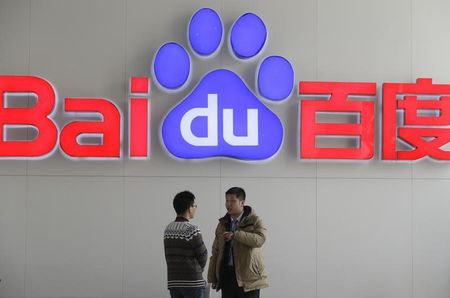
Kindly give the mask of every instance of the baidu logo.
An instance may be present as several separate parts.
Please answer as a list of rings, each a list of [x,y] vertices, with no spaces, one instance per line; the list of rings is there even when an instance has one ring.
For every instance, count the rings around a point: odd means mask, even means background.
[[[283,139],[283,127],[280,120],[254,93],[235,72],[225,69],[216,69],[206,74],[188,96],[184,99],[168,113],[163,122],[161,132],[162,141],[169,152],[176,157],[184,159],[198,159],[214,157],[227,157],[245,160],[263,160],[274,156],[280,149]],[[155,56],[153,64],[153,72],[155,80],[160,87],[171,92],[178,91],[186,86],[192,70],[191,59],[187,50],[181,45],[175,42],[168,42],[161,46]],[[223,24],[218,14],[210,8],[202,8],[193,15],[189,23],[188,34],[189,44],[194,55],[210,59],[218,52],[224,42]],[[268,56],[261,62],[257,71],[257,90],[260,95],[270,101],[278,102],[287,99],[293,90],[294,74],[291,64],[284,58],[279,56]],[[246,13],[238,18],[232,26],[227,42],[234,57],[242,61],[254,58],[261,53],[267,39],[266,26],[258,16],[252,13]]]

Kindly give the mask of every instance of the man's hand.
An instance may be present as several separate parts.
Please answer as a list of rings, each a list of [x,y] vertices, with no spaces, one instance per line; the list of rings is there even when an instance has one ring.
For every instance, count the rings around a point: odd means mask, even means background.
[[[212,289],[216,289],[217,288],[217,284],[216,283],[212,283],[211,286]]]
[[[224,236],[225,241],[229,241],[233,239],[234,235],[234,233],[232,232],[224,232],[223,236]]]

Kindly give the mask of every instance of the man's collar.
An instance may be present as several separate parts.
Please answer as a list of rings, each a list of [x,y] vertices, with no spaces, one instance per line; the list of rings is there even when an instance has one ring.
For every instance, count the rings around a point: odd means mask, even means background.
[[[243,216],[244,212],[243,210],[242,213],[236,218],[235,218],[231,216],[231,220],[232,220],[236,219],[239,223],[240,222]]]

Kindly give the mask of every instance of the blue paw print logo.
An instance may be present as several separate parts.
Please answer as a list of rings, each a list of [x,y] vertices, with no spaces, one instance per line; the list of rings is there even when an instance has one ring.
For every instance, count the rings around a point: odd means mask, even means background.
[[[244,160],[263,160],[274,156],[280,149],[283,138],[283,127],[279,118],[259,99],[236,73],[226,69],[216,69],[206,74],[188,96],[169,112],[163,122],[161,132],[162,141],[169,152],[176,157],[184,159],[198,159],[214,157],[227,157]],[[171,92],[179,90],[186,86],[192,70],[191,59],[187,50],[181,45],[175,42],[168,42],[161,46],[154,57],[153,66],[153,75],[159,87]],[[190,46],[195,55],[206,58],[211,58],[217,53],[224,41],[223,25],[219,15],[211,8],[202,8],[192,16],[188,29],[188,37]],[[293,89],[294,73],[291,65],[285,58],[278,56],[268,56],[261,62],[257,71],[257,89],[260,95],[270,101],[282,101],[289,97]],[[228,41],[230,50],[235,57],[243,61],[257,56],[262,50],[267,40],[267,29],[262,19],[252,13],[246,13],[238,18],[232,26]]]

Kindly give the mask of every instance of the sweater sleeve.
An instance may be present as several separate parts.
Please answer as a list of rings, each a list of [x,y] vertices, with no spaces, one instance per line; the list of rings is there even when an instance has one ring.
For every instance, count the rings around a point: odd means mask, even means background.
[[[202,269],[203,271],[205,267],[207,260],[207,249],[203,241],[202,236],[199,230],[198,229],[198,233],[194,236],[192,240],[192,244],[195,256],[198,262]]]

